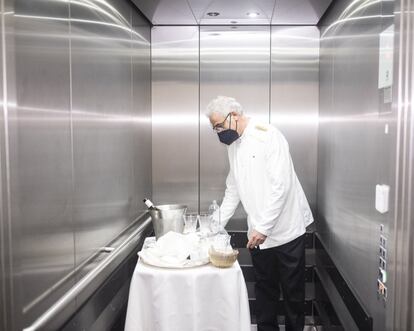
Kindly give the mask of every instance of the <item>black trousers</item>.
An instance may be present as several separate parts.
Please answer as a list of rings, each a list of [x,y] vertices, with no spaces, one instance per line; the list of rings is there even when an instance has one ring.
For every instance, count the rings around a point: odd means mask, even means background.
[[[303,235],[290,242],[280,246],[261,250],[257,248],[250,250],[256,278],[255,292],[256,296],[256,312],[258,331],[274,331],[279,330],[277,319],[277,315],[283,315],[283,312],[278,312],[277,308],[280,295],[280,289],[282,290],[286,330],[303,331],[304,325],[305,281],[305,235]]]

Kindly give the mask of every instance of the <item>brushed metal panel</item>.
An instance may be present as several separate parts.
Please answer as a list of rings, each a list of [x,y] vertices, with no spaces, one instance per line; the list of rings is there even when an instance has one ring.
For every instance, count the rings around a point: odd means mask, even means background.
[[[4,330],[11,329],[12,317],[12,306],[10,298],[11,296],[9,283],[11,278],[10,248],[11,238],[9,230],[10,230],[10,224],[8,214],[7,202],[8,200],[7,188],[6,167],[5,152],[4,154],[5,145],[4,141],[5,133],[5,118],[6,114],[5,99],[3,91],[4,85],[3,75],[5,74],[3,67],[3,50],[4,52],[3,42],[0,43],[0,101],[2,106],[0,112],[0,133],[1,137],[0,154],[0,187],[1,191],[0,198],[0,308],[0,330]],[[4,5],[3,1],[0,1],[0,36],[4,37]]]
[[[272,32],[271,101],[271,110],[270,119],[272,124],[282,131],[289,143],[291,154],[296,172],[311,206],[315,211],[316,207],[317,163],[317,144],[319,101],[319,31],[317,27],[278,27],[274,26]]]
[[[363,4],[349,1],[343,1],[336,4],[322,25],[321,36],[320,94],[321,98],[320,110],[318,177],[318,208],[320,213],[318,228],[322,227],[321,235],[338,268],[362,304],[373,318],[375,330],[384,330],[385,306],[376,296],[376,281],[378,274],[378,256],[380,224],[385,224],[386,228],[392,213],[381,215],[375,211],[375,184],[382,183],[390,184],[393,191],[393,174],[386,174],[394,160],[388,156],[393,147],[389,140],[394,139],[392,129],[387,136],[384,132],[384,125],[389,119],[380,113],[384,106],[378,84],[379,34],[390,19],[384,15],[384,7],[382,2],[372,1]]]
[[[69,96],[70,84],[68,3],[44,0],[30,1],[14,1],[14,45],[16,100],[16,112],[9,119],[10,133],[9,137],[11,181],[11,215],[13,226],[14,268],[13,272],[16,276],[16,287],[20,288],[21,303],[25,312],[27,306],[74,267],[73,227],[71,217],[71,193],[72,187],[70,113],[70,100]],[[25,313],[22,319],[19,315],[22,308],[16,304],[18,314],[14,317],[26,325],[40,312],[46,308],[53,298],[49,298]]]
[[[142,202],[143,197],[152,197],[152,141],[151,78],[151,30],[148,22],[142,15],[133,9],[131,18],[132,30],[132,82],[131,86],[132,100],[132,112],[134,115],[134,120],[131,125],[132,135],[132,140],[131,144],[133,157],[133,202],[134,208],[131,209],[130,218],[142,213],[146,207]]]
[[[72,63],[72,93],[74,188],[74,211],[76,258],[77,265],[114,237],[134,219],[142,208],[140,201],[142,193],[148,191],[139,184],[150,185],[151,170],[147,168],[141,168],[150,157],[150,146],[137,146],[137,140],[148,131],[148,97],[138,101],[139,91],[134,91],[134,75],[139,74],[141,62],[143,67],[149,67],[144,55],[148,53],[149,44],[147,27],[142,34],[131,29],[131,17],[132,5],[127,1],[114,1],[97,2],[95,7],[91,7],[85,2],[71,3]],[[141,126],[146,127],[143,132],[137,133]],[[137,106],[137,101],[143,106]]]
[[[19,222],[12,219],[11,185],[13,172],[11,172],[10,151],[10,142],[12,139],[16,140],[17,121],[11,119],[17,118],[16,99],[16,74],[15,69],[16,65],[15,42],[15,16],[10,14],[15,12],[15,1],[11,0],[2,0],[4,15],[2,16],[3,30],[2,41],[3,52],[2,57],[3,85],[3,91],[1,139],[1,151],[2,189],[1,195],[2,201],[2,211],[6,227],[6,241],[7,247],[5,252],[6,256],[5,264],[6,272],[6,293],[7,305],[2,308],[5,308],[6,318],[5,322],[7,326],[6,330],[20,329],[23,325],[23,321],[21,308],[24,297],[21,293],[24,289],[19,285],[20,271],[16,266],[16,261],[19,261],[19,230]]]
[[[399,330],[410,329],[414,324],[414,300],[412,286],[413,265],[412,261],[413,243],[413,203],[412,194],[414,186],[412,174],[413,170],[413,131],[413,96],[412,89],[407,86],[413,86],[413,57],[412,44],[414,32],[412,24],[407,24],[413,17],[412,2],[394,1],[395,9],[386,11],[388,15],[395,13],[395,18],[393,86],[393,100],[389,117],[390,129],[396,131],[397,143],[393,142],[396,148],[393,154],[388,153],[389,158],[396,161],[391,169],[391,173],[396,173],[395,190],[391,208],[394,218],[390,220],[388,228],[390,245],[388,251],[388,291],[386,325],[386,330]]]
[[[199,75],[198,54],[199,34],[198,27],[191,26],[187,27],[153,27],[152,32],[152,107],[153,175],[153,198],[155,203],[182,203],[187,204],[190,211],[198,211],[198,200],[199,130],[199,99],[198,95],[199,87]]]
[[[7,14],[1,13],[3,41],[7,46],[1,54],[7,55],[1,65],[2,79],[8,79],[5,98],[1,89],[2,102],[0,159],[2,192],[1,228],[2,268],[1,306],[2,322],[7,330],[18,330],[27,325],[43,312],[74,283],[73,279],[63,282],[75,267],[75,258],[79,260],[95,251],[96,246],[108,242],[142,211],[141,198],[151,192],[150,56],[150,29],[148,23],[128,1],[90,3],[86,1],[69,2],[44,0],[28,1],[1,0],[2,8]],[[80,124],[97,123],[107,128],[103,140],[98,131],[82,132],[87,138],[74,147],[73,128],[79,129]],[[89,182],[78,176],[88,172],[104,180],[107,174],[111,179],[98,195],[93,186],[81,185],[73,180]],[[77,223],[77,256],[75,255],[74,216],[101,215],[104,222],[111,217],[110,227],[90,222],[87,216],[84,224]],[[91,149],[119,162],[103,162],[88,155],[76,154],[76,164],[86,167],[73,169],[73,151],[84,147]],[[79,82],[79,70],[72,79],[72,54],[82,56],[84,62],[93,64]],[[96,64],[100,70],[108,63],[100,60],[115,57],[118,62],[103,75],[99,76],[93,70]],[[74,87],[76,107],[80,93],[89,102],[84,108],[71,107],[72,87]],[[111,78],[118,74],[126,84],[111,85]],[[85,233],[92,230],[97,225],[101,231],[92,232],[85,239]],[[7,278],[4,284],[5,272],[13,275],[14,279]],[[73,209],[74,192],[79,204]],[[9,199],[11,203],[10,220],[7,215]],[[88,145],[96,138],[99,142],[95,146]],[[94,102],[99,110],[95,112],[91,109]],[[68,309],[76,308],[74,302],[69,304]],[[72,27],[68,18],[72,9]],[[97,196],[96,206],[89,204]],[[64,284],[56,290],[54,286],[59,283]],[[101,109],[105,111],[102,117],[98,116]],[[93,42],[85,39],[93,35]],[[106,81],[108,88],[102,88]],[[90,34],[82,34],[86,29]]]
[[[200,32],[200,110],[201,114],[200,121],[200,210],[206,210],[213,199],[221,201],[225,188],[225,181],[228,171],[228,162],[226,146],[220,143],[209,122],[205,115],[206,107],[210,100],[219,95],[235,97],[241,104],[247,115],[253,116],[268,123],[269,119],[269,89],[270,67],[270,27],[238,27],[234,29],[225,26],[211,27],[202,26]],[[245,218],[244,213],[240,207],[234,218]]]
[[[326,249],[330,251],[330,242],[332,237],[330,234],[330,228],[326,220],[332,218],[332,211],[335,206],[334,197],[331,193],[331,170],[333,166],[333,154],[335,150],[331,138],[335,132],[335,127],[326,121],[320,120],[318,128],[318,148],[317,171],[318,175],[317,180],[317,230],[323,238]],[[325,39],[320,45],[319,68],[319,115],[321,119],[325,116],[329,116],[329,112],[333,109],[333,75],[334,41],[331,39]],[[322,28],[321,33],[325,30]]]

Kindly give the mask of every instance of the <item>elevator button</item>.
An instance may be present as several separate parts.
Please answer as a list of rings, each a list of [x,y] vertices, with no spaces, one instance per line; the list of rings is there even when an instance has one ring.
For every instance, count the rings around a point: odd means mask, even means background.
[[[384,285],[387,281],[387,274],[385,270],[381,268],[379,268],[379,279]]]

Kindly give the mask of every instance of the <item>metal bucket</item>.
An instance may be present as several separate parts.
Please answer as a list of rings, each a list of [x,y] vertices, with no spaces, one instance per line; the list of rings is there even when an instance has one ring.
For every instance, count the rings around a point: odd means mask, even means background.
[[[170,205],[163,205],[155,206],[160,210],[148,210],[151,216],[154,229],[155,235],[157,239],[163,235],[170,231],[178,232],[179,233],[183,233],[184,227],[184,221],[183,216],[187,210],[187,206],[183,205],[175,204]]]

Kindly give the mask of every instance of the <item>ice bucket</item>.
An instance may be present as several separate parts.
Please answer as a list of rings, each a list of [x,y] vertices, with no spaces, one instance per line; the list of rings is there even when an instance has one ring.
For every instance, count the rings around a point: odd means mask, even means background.
[[[183,216],[186,212],[187,206],[183,205],[175,204],[169,205],[159,205],[155,207],[160,210],[148,210],[151,216],[154,229],[155,235],[157,239],[163,235],[170,231],[178,232],[179,233],[183,233],[184,227],[184,221]]]

